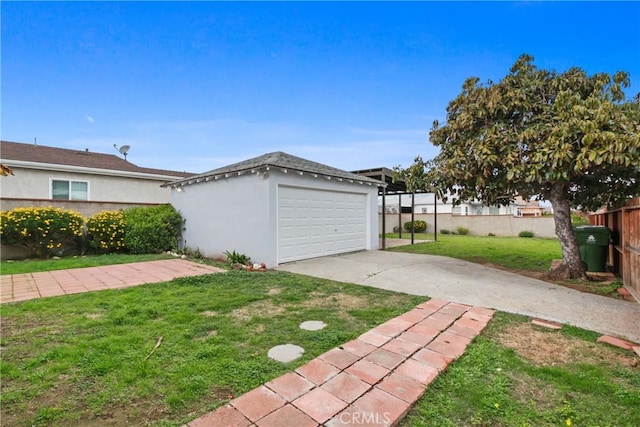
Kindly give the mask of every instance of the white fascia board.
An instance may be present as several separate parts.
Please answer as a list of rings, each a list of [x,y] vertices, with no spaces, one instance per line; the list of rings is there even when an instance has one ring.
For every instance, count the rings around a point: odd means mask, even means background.
[[[95,168],[67,165],[53,164],[27,161],[13,160],[8,160],[0,159],[2,163],[10,167],[16,167],[41,170],[70,172],[83,173],[95,175],[116,176],[121,177],[147,179],[162,181],[173,181],[177,178],[182,180],[182,177],[167,175],[163,175],[147,173]]]
[[[168,187],[184,186],[212,180],[217,180],[221,178],[229,179],[243,174],[249,172],[253,174],[263,170],[268,172],[272,169],[272,165],[260,165],[262,166],[235,171],[210,174],[202,174],[195,176],[175,179],[163,186]],[[323,177],[329,180],[335,179],[341,182],[345,180],[351,183],[357,183],[362,185],[366,184],[370,186],[382,187],[386,188],[388,184],[384,182],[375,180],[372,182],[367,179],[359,179],[355,177],[353,179],[340,177],[336,175],[331,175],[289,168],[279,167],[275,170],[287,175],[289,171],[293,171],[301,176],[307,174],[316,178]]]

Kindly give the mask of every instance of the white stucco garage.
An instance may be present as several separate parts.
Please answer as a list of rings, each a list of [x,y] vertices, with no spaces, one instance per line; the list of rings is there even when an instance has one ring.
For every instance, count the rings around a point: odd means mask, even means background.
[[[236,251],[250,256],[253,262],[264,263],[269,267],[274,267],[281,263],[347,252],[378,249],[378,186],[386,185],[379,181],[280,152],[274,152],[167,184],[172,190],[172,204],[179,210],[186,221],[182,245],[192,250],[198,249],[205,257],[224,258],[224,251]]]

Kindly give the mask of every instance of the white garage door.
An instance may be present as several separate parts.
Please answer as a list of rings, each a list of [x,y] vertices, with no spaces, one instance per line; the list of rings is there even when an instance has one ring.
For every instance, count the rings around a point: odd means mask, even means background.
[[[280,186],[278,192],[278,263],[366,249],[366,214],[367,204],[366,195],[362,194],[319,190],[303,188]]]

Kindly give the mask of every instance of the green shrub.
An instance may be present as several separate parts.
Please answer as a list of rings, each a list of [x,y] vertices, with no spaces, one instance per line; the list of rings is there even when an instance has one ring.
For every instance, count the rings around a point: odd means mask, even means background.
[[[571,220],[573,227],[577,226],[588,225],[590,224],[589,218],[579,214],[575,213],[571,213]]]
[[[459,226],[461,227],[459,227],[456,228],[457,234],[462,235],[467,235],[469,231],[468,228]]]
[[[530,238],[534,237],[534,233],[530,231],[522,231],[519,233],[519,237],[526,238]]]
[[[0,211],[0,236],[4,244],[23,247],[33,250],[38,257],[47,258],[53,255],[61,255],[78,250],[82,242],[84,219],[79,213],[69,210],[51,207],[41,207],[33,208],[18,208],[8,211]]]
[[[417,233],[422,233],[426,231],[427,227],[427,225],[425,221],[420,220],[417,220],[413,221],[414,232]],[[404,229],[409,232],[411,231],[412,222],[410,221],[409,221],[404,223]]]
[[[240,264],[245,265],[250,262],[250,257],[244,254],[240,253],[237,253],[235,250],[231,252],[225,250],[225,254],[227,258],[227,262],[231,265],[236,264]]]
[[[125,213],[122,210],[118,211],[104,211],[96,214],[89,219],[86,225],[87,237],[87,243],[91,249],[102,253],[119,252],[125,250]]]
[[[447,229],[441,229],[440,232],[441,234],[446,235],[450,234],[450,231]]]
[[[167,250],[176,249],[181,233],[183,221],[180,213],[176,211],[174,207],[170,205],[161,205],[161,206],[129,208],[125,212],[125,245],[128,252],[136,254],[160,253]]]

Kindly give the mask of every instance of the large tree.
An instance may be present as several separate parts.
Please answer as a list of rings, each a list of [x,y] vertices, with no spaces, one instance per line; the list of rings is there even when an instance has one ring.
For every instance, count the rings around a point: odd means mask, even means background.
[[[555,229],[561,245],[564,260],[554,273],[557,277],[584,278],[585,272],[571,222],[570,207],[594,210],[604,205],[611,207],[621,204],[631,196],[640,194],[640,94],[632,100],[625,98],[624,89],[629,86],[629,75],[623,72],[588,75],[581,68],[572,68],[564,72],[539,69],[533,65],[533,56],[522,55],[501,82],[481,84],[478,78],[469,78],[464,82],[461,93],[448,105],[446,124],[434,122],[430,135],[430,142],[441,149],[433,160],[428,179],[430,185],[442,195],[449,194],[458,202],[475,199],[490,204],[507,204],[517,195],[549,201],[554,209]]]

